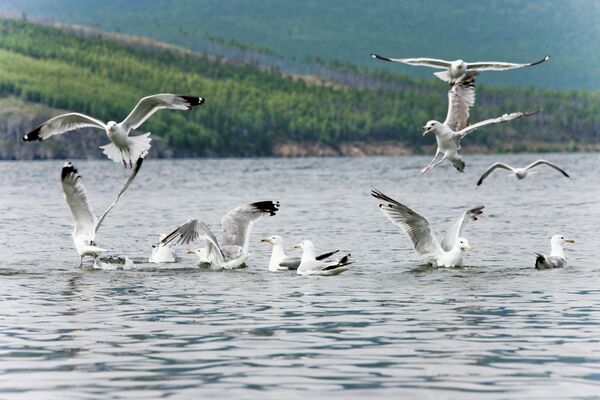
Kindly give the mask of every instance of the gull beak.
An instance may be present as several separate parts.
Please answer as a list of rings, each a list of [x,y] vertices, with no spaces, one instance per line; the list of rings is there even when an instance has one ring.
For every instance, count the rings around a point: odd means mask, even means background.
[[[472,251],[473,249],[471,245],[470,244],[468,245],[464,248],[468,251]]]
[[[422,129],[422,133],[424,137],[429,131],[425,125]]]
[[[575,240],[569,239],[565,239],[565,242],[568,243],[575,243]]]
[[[263,242],[271,243],[271,239],[267,238],[261,238],[260,242],[262,243]]]
[[[190,254],[195,254],[196,252],[196,250],[194,249],[187,249],[187,253]]]
[[[293,246],[294,249],[298,249],[301,248],[300,244],[299,243],[294,245]]]

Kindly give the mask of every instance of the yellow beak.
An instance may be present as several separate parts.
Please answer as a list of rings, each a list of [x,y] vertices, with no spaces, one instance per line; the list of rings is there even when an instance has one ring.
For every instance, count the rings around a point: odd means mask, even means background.
[[[464,248],[468,251],[472,251],[473,249],[471,245],[468,245]]]
[[[260,242],[265,242],[270,243],[271,241],[271,239],[267,238],[261,238]]]
[[[569,239],[565,239],[565,242],[568,243],[575,243],[575,240]]]
[[[187,253],[190,254],[196,254],[196,250],[194,249],[187,249]]]
[[[300,244],[297,244],[293,245],[294,250],[295,249],[297,249],[301,248]]]

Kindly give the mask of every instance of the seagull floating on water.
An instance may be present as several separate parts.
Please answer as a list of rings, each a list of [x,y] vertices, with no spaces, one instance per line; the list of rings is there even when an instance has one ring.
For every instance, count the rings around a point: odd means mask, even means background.
[[[274,234],[273,236],[262,238],[261,242],[272,243],[272,252],[268,268],[270,272],[280,271],[297,270],[301,263],[301,257],[291,257],[287,256],[283,248],[283,237]],[[334,251],[317,256],[315,260],[325,260],[340,251],[336,250]]]
[[[53,136],[81,128],[88,127],[104,129],[111,143],[100,147],[108,158],[116,162],[122,162],[125,167],[132,167],[135,160],[150,149],[150,132],[136,136],[129,136],[131,130],[136,129],[157,111],[162,109],[185,110],[190,110],[194,107],[204,103],[204,99],[200,97],[171,94],[158,94],[142,98],[124,121],[118,123],[111,121],[105,124],[101,121],[86,115],[78,113],[70,113],[57,116],[49,120],[23,136],[23,141],[45,140]]]
[[[404,205],[377,190],[373,190],[371,195],[384,202],[378,206],[392,223],[403,229],[409,237],[415,250],[423,260],[434,266],[453,267],[463,265],[463,252],[472,250],[468,240],[461,236],[464,224],[470,220],[475,221],[483,212],[484,206],[465,210],[460,218],[450,229],[440,244],[431,232],[429,222],[426,218]]]
[[[448,92],[448,114],[443,124],[435,120],[429,120],[423,128],[423,135],[433,132],[436,137],[437,147],[435,156],[429,164],[420,171],[426,173],[440,164],[445,160],[449,160],[459,172],[464,172],[465,163],[460,156],[460,141],[468,134],[484,126],[503,123],[537,114],[542,109],[531,112],[517,112],[503,115],[497,118],[488,119],[469,126],[469,108],[475,104],[475,73],[467,74],[459,79]],[[438,161],[439,155],[443,156]]]
[[[553,168],[562,173],[565,177],[569,178],[570,176],[562,169],[555,164],[545,160],[540,159],[523,168],[514,168],[504,163],[498,162],[490,166],[483,174],[477,182],[477,186],[481,185],[486,178],[493,172],[497,169],[503,169],[511,171],[518,179],[524,179],[528,174],[528,170],[540,165],[547,165]]]
[[[76,249],[81,258],[81,264],[84,256],[90,256],[96,258],[106,250],[97,246],[95,240],[96,234],[102,222],[108,214],[117,203],[122,195],[127,189],[140,170],[145,152],[137,161],[132,172],[120,190],[112,204],[105,210],[99,218],[94,215],[90,208],[85,189],[82,182],[81,177],[77,170],[70,162],[66,162],[61,171],[61,179],[64,196],[73,216],[75,226],[72,235],[73,241]]]
[[[327,276],[336,275],[346,271],[351,263],[349,259],[351,255],[349,253],[335,262],[327,262],[317,259],[315,255],[315,251],[313,242],[309,240],[304,240],[292,247],[297,248],[301,248],[303,251],[300,264],[295,272],[299,275],[318,275]]]
[[[201,258],[201,262],[210,263],[213,267],[223,269],[233,269],[243,267],[250,254],[248,251],[250,235],[252,224],[264,216],[274,216],[279,209],[279,202],[273,201],[262,201],[234,208],[222,218],[222,240],[220,244],[216,237],[206,224],[195,219],[189,220],[162,239],[159,244],[163,246],[177,240],[176,244],[186,244],[201,240],[205,242],[206,247],[201,251],[195,251]]]
[[[401,63],[416,66],[423,66],[445,70],[433,74],[440,79],[453,85],[459,79],[469,72],[494,71],[499,71],[515,69],[533,66],[537,65],[549,60],[550,56],[546,56],[542,59],[538,61],[524,64],[503,62],[491,61],[469,63],[462,60],[449,61],[440,59],[426,58],[389,58],[377,54],[371,53],[371,57],[385,61]]]
[[[161,241],[166,238],[167,234],[160,234],[159,238],[159,244],[152,245],[152,252],[149,258],[149,263],[171,263],[176,262],[176,255],[175,251],[170,244],[161,245],[160,242]]]
[[[566,239],[563,235],[557,235],[552,236],[551,241],[551,250],[550,257],[540,253],[536,253],[535,269],[567,268],[567,263],[563,248],[563,243],[575,243],[575,241],[570,239]]]

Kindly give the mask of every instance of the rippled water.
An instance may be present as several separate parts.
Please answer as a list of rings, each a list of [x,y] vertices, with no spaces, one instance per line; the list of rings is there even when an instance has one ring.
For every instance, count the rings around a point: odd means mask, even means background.
[[[597,154],[545,155],[565,167],[574,177],[569,180],[546,168],[522,182],[498,173],[477,189],[475,182],[486,166],[497,160],[526,165],[535,155],[469,156],[465,175],[444,167],[425,177],[418,173],[429,157],[379,158],[178,160],[174,161],[148,160],[134,185],[106,221],[97,237],[99,245],[137,262],[133,269],[105,271],[78,268],[79,259],[70,240],[71,218],[59,185],[60,162],[0,162],[0,247],[3,253],[0,262],[0,398],[185,398],[214,395],[223,398],[376,397],[484,399],[550,398],[600,398],[600,248],[600,158]],[[199,217],[218,230],[222,214],[243,203],[269,199],[281,200],[281,212],[256,224],[251,242],[252,257],[246,270],[221,272],[197,268],[193,257],[179,249],[180,263],[162,268],[144,262],[156,237],[192,216]],[[486,205],[485,217],[467,227],[465,234],[476,250],[465,258],[469,268],[433,269],[421,266],[406,236],[386,220],[368,193],[376,187],[428,216],[440,235],[467,206]],[[344,249],[352,252],[355,263],[349,271],[336,277],[302,277],[289,273],[267,273],[269,246],[259,243],[259,237],[275,233],[285,236],[288,247],[301,239],[312,239],[319,250]],[[76,161],[94,209],[99,212],[108,204],[127,172],[107,161]],[[534,251],[549,251],[549,235],[559,232],[577,241],[565,250],[571,267],[565,270],[534,271]]]

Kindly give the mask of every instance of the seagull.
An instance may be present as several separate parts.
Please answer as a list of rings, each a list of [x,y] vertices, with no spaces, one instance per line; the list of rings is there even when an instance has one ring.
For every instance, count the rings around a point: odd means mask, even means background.
[[[340,274],[348,269],[348,265],[352,263],[349,261],[350,255],[349,253],[335,262],[327,262],[316,259],[315,254],[314,245],[312,241],[308,240],[304,240],[292,247],[303,249],[300,265],[297,267],[296,274],[305,276],[310,275],[320,275],[327,276]]]
[[[547,165],[553,168],[562,173],[565,177],[569,178],[570,176],[562,169],[556,165],[546,160],[540,159],[523,168],[514,168],[504,163],[498,162],[490,166],[483,174],[477,182],[477,186],[481,185],[486,178],[496,169],[503,169],[511,171],[518,179],[524,179],[528,174],[528,170],[540,165]]]
[[[570,239],[566,239],[563,235],[558,234],[551,237],[551,251],[550,256],[546,256],[540,253],[535,253],[537,257],[535,263],[535,269],[567,268],[567,263],[563,248],[563,243],[575,243],[575,241]]]
[[[129,136],[131,130],[136,129],[157,111],[162,109],[185,110],[190,110],[195,106],[203,104],[205,100],[200,97],[171,94],[156,94],[141,99],[136,106],[122,122],[118,123],[111,121],[105,124],[101,121],[86,115],[78,113],[68,113],[52,118],[23,136],[23,141],[45,140],[53,136],[65,133],[80,128],[89,127],[103,129],[112,143],[100,147],[108,158],[118,163],[122,162],[126,168],[134,166],[132,161],[137,160],[143,152],[147,152],[150,148],[151,137],[149,132],[138,136]]]
[[[528,67],[537,65],[549,60],[550,56],[546,56],[540,60],[535,62],[522,64],[516,63],[500,62],[492,61],[469,63],[462,60],[448,61],[439,59],[425,58],[405,58],[401,59],[384,57],[377,54],[371,53],[371,57],[377,59],[385,61],[401,63],[417,66],[424,66],[444,70],[433,74],[440,79],[452,85],[459,79],[469,72],[494,71],[500,71]]]
[[[428,263],[434,266],[453,267],[463,265],[463,252],[472,250],[468,240],[461,236],[464,224],[470,220],[475,221],[483,212],[484,206],[477,207],[465,210],[459,219],[452,226],[440,244],[431,232],[429,222],[426,218],[400,203],[377,190],[373,190],[370,195],[384,202],[378,205],[384,214],[396,225],[403,229],[408,235],[416,252]]]
[[[273,246],[268,270],[272,272],[280,271],[297,270],[301,262],[301,257],[287,257],[283,248],[283,241],[282,236],[274,235],[263,239],[262,237],[261,242],[271,243]],[[315,260],[325,260],[340,251],[336,250],[334,251],[317,256]]]
[[[176,255],[175,251],[169,244],[163,245],[159,244],[157,245],[152,245],[152,252],[149,258],[149,263],[171,263],[176,262]],[[164,239],[168,235],[162,233],[159,237],[159,242]]]
[[[195,219],[191,219],[173,231],[160,241],[159,245],[165,245],[177,240],[177,244],[187,244],[202,239],[206,245],[204,252],[200,252],[205,262],[210,263],[213,267],[223,269],[233,269],[243,267],[250,254],[248,250],[250,233],[252,224],[264,216],[274,216],[279,208],[279,202],[273,201],[262,201],[238,207],[228,212],[222,219],[222,239],[221,244],[206,224]]]
[[[72,236],[75,247],[81,259],[80,266],[83,262],[84,256],[90,256],[96,258],[106,250],[97,246],[95,242],[95,236],[101,224],[107,215],[117,203],[120,198],[135,178],[141,167],[145,153],[143,153],[135,163],[135,167],[129,177],[123,185],[113,202],[103,213],[99,218],[94,215],[90,208],[85,189],[82,182],[81,177],[76,168],[68,161],[64,164],[61,173],[61,179],[64,196],[73,216],[75,225]]]
[[[423,135],[433,132],[436,136],[437,148],[435,156],[429,164],[421,170],[423,174],[433,169],[445,160],[449,160],[459,172],[464,172],[465,163],[460,156],[460,141],[468,134],[484,126],[503,123],[537,114],[542,109],[531,112],[517,112],[503,115],[497,118],[488,119],[469,126],[469,108],[475,104],[475,72],[463,76],[454,84],[448,92],[448,114],[443,124],[435,120],[429,120],[423,128]],[[441,159],[437,160],[441,154]]]

